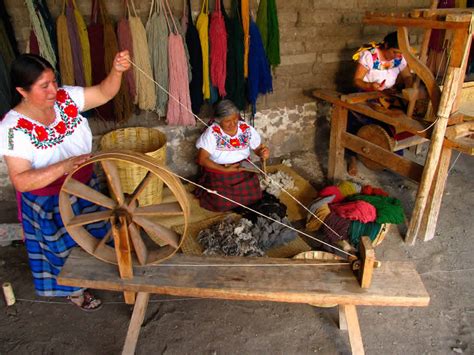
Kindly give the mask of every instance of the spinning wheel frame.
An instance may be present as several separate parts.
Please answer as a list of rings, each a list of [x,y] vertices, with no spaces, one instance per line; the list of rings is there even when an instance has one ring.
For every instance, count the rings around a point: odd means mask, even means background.
[[[189,222],[190,208],[185,188],[178,179],[164,169],[153,159],[143,154],[129,151],[110,151],[97,154],[76,170],[93,163],[100,163],[104,170],[111,194],[109,197],[72,178],[73,173],[67,177],[60,192],[59,199],[60,213],[66,229],[71,236],[84,250],[101,260],[115,264],[119,264],[122,276],[127,277],[122,272],[121,264],[128,264],[127,269],[133,274],[132,266],[142,266],[156,264],[174,255],[178,250],[187,234],[187,227]],[[137,198],[149,182],[153,174],[161,179],[174,195],[177,201],[138,207]],[[136,164],[149,171],[135,189],[131,196],[127,196],[123,193],[114,161]],[[105,210],[97,212],[75,215],[70,202],[70,196],[75,196],[92,202],[105,208]],[[151,216],[165,218],[169,216],[183,216],[184,231],[181,236],[169,228],[149,218]],[[96,239],[83,226],[99,221],[110,221],[112,227],[103,239]],[[140,234],[140,228],[154,241],[158,239],[162,241],[164,245],[151,249],[144,243]],[[106,244],[110,239],[114,240],[115,248]]]

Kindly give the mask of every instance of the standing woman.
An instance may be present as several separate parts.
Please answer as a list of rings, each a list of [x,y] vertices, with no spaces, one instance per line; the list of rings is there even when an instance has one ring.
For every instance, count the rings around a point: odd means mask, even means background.
[[[33,276],[36,293],[41,296],[67,296],[69,300],[84,310],[97,310],[101,305],[101,301],[93,297],[89,291],[80,288],[58,285],[56,279],[71,250],[76,244],[65,229],[59,213],[59,191],[66,175],[83,163],[90,157],[92,145],[92,134],[87,121],[80,113],[104,104],[113,98],[119,90],[123,72],[130,68],[128,50],[116,54],[110,74],[99,84],[91,87],[79,87],[65,86],[58,89],[54,70],[50,63],[40,56],[29,54],[24,54],[15,59],[11,67],[11,82],[15,98],[11,109],[0,123],[0,155],[4,156],[12,183],[17,191],[21,193],[20,207],[26,247]],[[79,199],[71,200],[75,213],[92,212],[98,208],[89,202]],[[76,173],[75,178],[94,188],[97,184],[90,167]],[[104,236],[105,232],[104,224],[89,225],[90,233],[99,238]]]
[[[261,159],[265,160],[269,158],[269,149],[261,143],[261,138],[257,131],[240,119],[239,111],[231,100],[223,100],[216,104],[214,119],[214,123],[207,128],[197,141],[196,146],[198,148],[197,163],[201,166],[202,174],[198,182],[205,187],[246,206],[255,203],[263,197],[257,173],[240,170],[240,163],[248,158],[252,149]],[[226,211],[239,206],[236,204],[198,187],[196,194],[202,207],[212,211]]]

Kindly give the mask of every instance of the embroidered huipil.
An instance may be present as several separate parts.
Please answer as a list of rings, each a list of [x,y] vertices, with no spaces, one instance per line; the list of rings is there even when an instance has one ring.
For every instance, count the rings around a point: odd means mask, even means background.
[[[196,148],[206,150],[210,155],[210,159],[217,164],[232,164],[244,160],[250,156],[250,149],[256,149],[261,143],[261,138],[257,131],[252,127],[242,121],[239,121],[237,133],[233,136],[227,135],[217,123],[212,124],[199,138],[196,143]]]
[[[364,82],[372,83],[376,82],[381,84],[385,79],[385,88],[390,88],[394,86],[399,73],[405,69],[407,65],[406,59],[399,52],[394,59],[389,61],[383,61],[379,59],[378,49],[375,47],[361,52],[358,62],[368,70],[367,74],[363,78]]]
[[[19,113],[11,109],[0,124],[0,155],[23,158],[31,162],[32,168],[37,169],[45,167],[74,156],[90,153],[92,146],[92,134],[87,121],[79,112],[84,108],[84,88],[66,86],[58,90],[54,108],[56,117],[54,122],[47,126],[40,123],[31,118]]]

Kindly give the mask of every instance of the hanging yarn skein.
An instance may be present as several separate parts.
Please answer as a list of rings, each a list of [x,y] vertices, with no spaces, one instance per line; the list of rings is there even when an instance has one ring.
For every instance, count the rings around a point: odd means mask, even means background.
[[[104,60],[105,72],[109,72],[112,68],[115,55],[119,50],[117,38],[112,21],[109,16],[102,0],[99,0],[99,6],[102,19],[104,26]],[[113,100],[115,119],[118,123],[129,119],[132,113],[133,105],[133,98],[130,94],[127,80],[122,80],[119,91]],[[132,72],[131,68],[125,74]]]
[[[225,87],[227,54],[227,34],[223,15],[222,14],[220,6],[220,0],[216,0],[215,8],[211,16],[209,33],[210,49],[210,57],[211,79],[212,84],[217,87],[220,96],[223,97],[227,95]]]
[[[242,25],[244,36],[244,77],[247,78],[249,73],[249,58],[251,34],[250,31],[250,17],[249,0],[241,0],[241,7]]]
[[[46,59],[53,67],[57,67],[57,59],[52,43],[51,39],[48,32],[44,21],[41,15],[36,12],[35,7],[32,0],[24,0],[27,7],[31,24],[39,45],[40,55]]]
[[[201,11],[196,21],[196,26],[199,36],[201,44],[202,56],[203,83],[202,90],[204,99],[210,99],[211,95],[210,93],[209,70],[209,47],[208,28],[209,24],[208,9],[208,0],[203,0]]]
[[[189,82],[187,62],[183,39],[178,29],[167,0],[165,0],[166,9],[173,24],[174,32],[171,28],[169,20],[168,23],[170,33],[168,46],[169,80],[169,93],[179,101],[172,100],[168,101],[167,120],[168,125],[182,125],[184,126],[195,125],[195,119],[191,110],[191,102],[189,90]]]
[[[152,0],[149,16],[146,27],[148,43],[152,68],[155,80],[167,91],[169,86],[168,77],[168,41],[169,33],[163,8],[162,0]],[[156,103],[155,110],[159,116],[165,116],[166,110],[166,106],[168,102],[168,94],[163,90],[157,90],[156,95]]]
[[[72,51],[70,42],[66,16],[64,11],[65,9],[65,2],[64,0],[62,11],[58,17],[56,21],[56,26],[58,46],[59,66],[61,77],[62,85],[74,85],[75,81],[73,64]]]
[[[188,17],[188,21],[187,30],[185,34],[187,47],[189,52],[189,62],[192,72],[192,79],[189,85],[193,114],[199,114],[203,101],[203,64],[202,51],[200,41],[199,34],[192,20],[190,6],[190,0],[187,0],[189,10],[187,11]]]
[[[90,46],[86,25],[82,15],[77,8],[76,1],[72,0],[72,4],[74,11],[74,17],[76,22],[77,30],[82,56],[82,68],[85,82],[85,86],[92,86],[92,71],[91,67]]]
[[[226,19],[225,9],[222,4],[221,7],[228,29],[228,44],[226,76],[226,86],[227,98],[233,102],[239,110],[244,110],[246,105],[245,87],[244,68],[244,37],[238,4],[238,0],[232,0],[231,9],[231,19]]]
[[[85,86],[85,80],[83,66],[82,50],[80,41],[78,28],[74,12],[74,8],[72,4],[72,0],[66,0],[66,15],[69,38],[71,44],[71,48],[73,61],[73,65],[75,84],[76,85],[84,87]]]
[[[256,114],[256,102],[259,94],[266,94],[273,91],[272,82],[272,78],[268,61],[265,53],[258,28],[255,22],[251,21],[250,26],[250,43],[248,65],[248,95],[249,101],[252,106],[252,113]]]
[[[117,35],[118,43],[120,51],[128,50],[131,60],[134,61],[133,41],[130,28],[130,24],[125,14],[118,22],[117,27]],[[127,84],[128,91],[133,103],[133,104],[137,104],[137,91],[135,79],[135,68],[131,68],[124,73]]]
[[[137,99],[139,108],[145,110],[155,110],[156,100],[155,84],[147,77],[152,77],[153,75],[150,62],[150,58],[145,29],[141,21],[136,12],[133,0],[129,0],[133,11],[133,16],[130,12],[130,9],[128,3],[127,5],[129,17],[129,22],[132,39],[134,58],[136,65],[144,71],[146,75],[140,71],[135,72],[135,82],[137,90]]]

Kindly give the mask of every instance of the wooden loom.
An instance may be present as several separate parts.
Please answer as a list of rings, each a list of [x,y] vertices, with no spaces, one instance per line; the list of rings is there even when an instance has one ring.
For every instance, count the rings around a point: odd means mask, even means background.
[[[365,16],[364,23],[374,25],[388,25],[397,27],[399,45],[411,69],[417,76],[414,87],[407,95],[410,99],[408,113],[374,110],[359,94],[343,95],[322,90],[313,91],[314,96],[332,103],[334,107],[332,115],[328,174],[330,179],[338,180],[343,178],[345,169],[344,150],[349,149],[370,160],[419,183],[415,204],[406,238],[407,243],[415,244],[416,239],[429,240],[434,237],[444,189],[448,173],[449,164],[453,149],[472,155],[474,154],[474,140],[465,138],[474,130],[473,122],[464,122],[462,114],[458,112],[460,97],[472,36],[473,12],[468,9],[419,9],[407,14],[380,14],[370,13]],[[409,141],[397,145],[392,149],[399,150],[430,139],[430,146],[424,167],[360,137],[347,133],[347,118],[349,110],[367,116],[396,127],[398,131],[405,131],[415,135]],[[445,29],[451,34],[451,44],[448,55],[449,60],[442,91],[437,83],[433,74],[425,64],[431,29]],[[414,101],[418,98],[420,80],[424,83],[431,103],[433,127],[409,117],[413,110]],[[419,59],[412,54],[409,48],[408,27],[421,28],[425,31]]]
[[[89,254],[76,249],[70,255],[58,278],[60,284],[124,292],[126,303],[135,304],[123,350],[123,354],[133,354],[135,349],[149,299],[150,293],[183,296],[238,300],[254,300],[339,306],[339,328],[348,331],[351,348],[354,354],[364,354],[364,349],[356,309],[357,305],[394,306],[426,306],[429,302],[429,297],[412,263],[386,262],[373,275],[372,270],[376,264],[374,251],[368,238],[362,237],[360,258],[350,262],[316,262],[312,260],[296,260],[268,258],[187,256],[176,253],[185,238],[190,210],[184,188],[180,181],[151,158],[139,153],[119,151],[99,153],[85,164],[100,163],[106,175],[111,196],[106,196],[77,181],[69,175],[60,191],[60,212],[66,228],[74,240]],[[160,177],[175,196],[176,201],[146,206],[137,206],[136,199],[151,180],[152,175]],[[117,162],[136,164],[145,169],[143,180],[129,197],[123,193],[117,170]],[[83,198],[103,207],[104,211],[75,215],[71,207],[70,200],[73,196]],[[85,226],[100,221],[111,221],[111,232],[101,241],[90,235]],[[184,233],[180,235],[159,223],[171,216],[183,217]],[[107,242],[113,239],[114,247]]]

